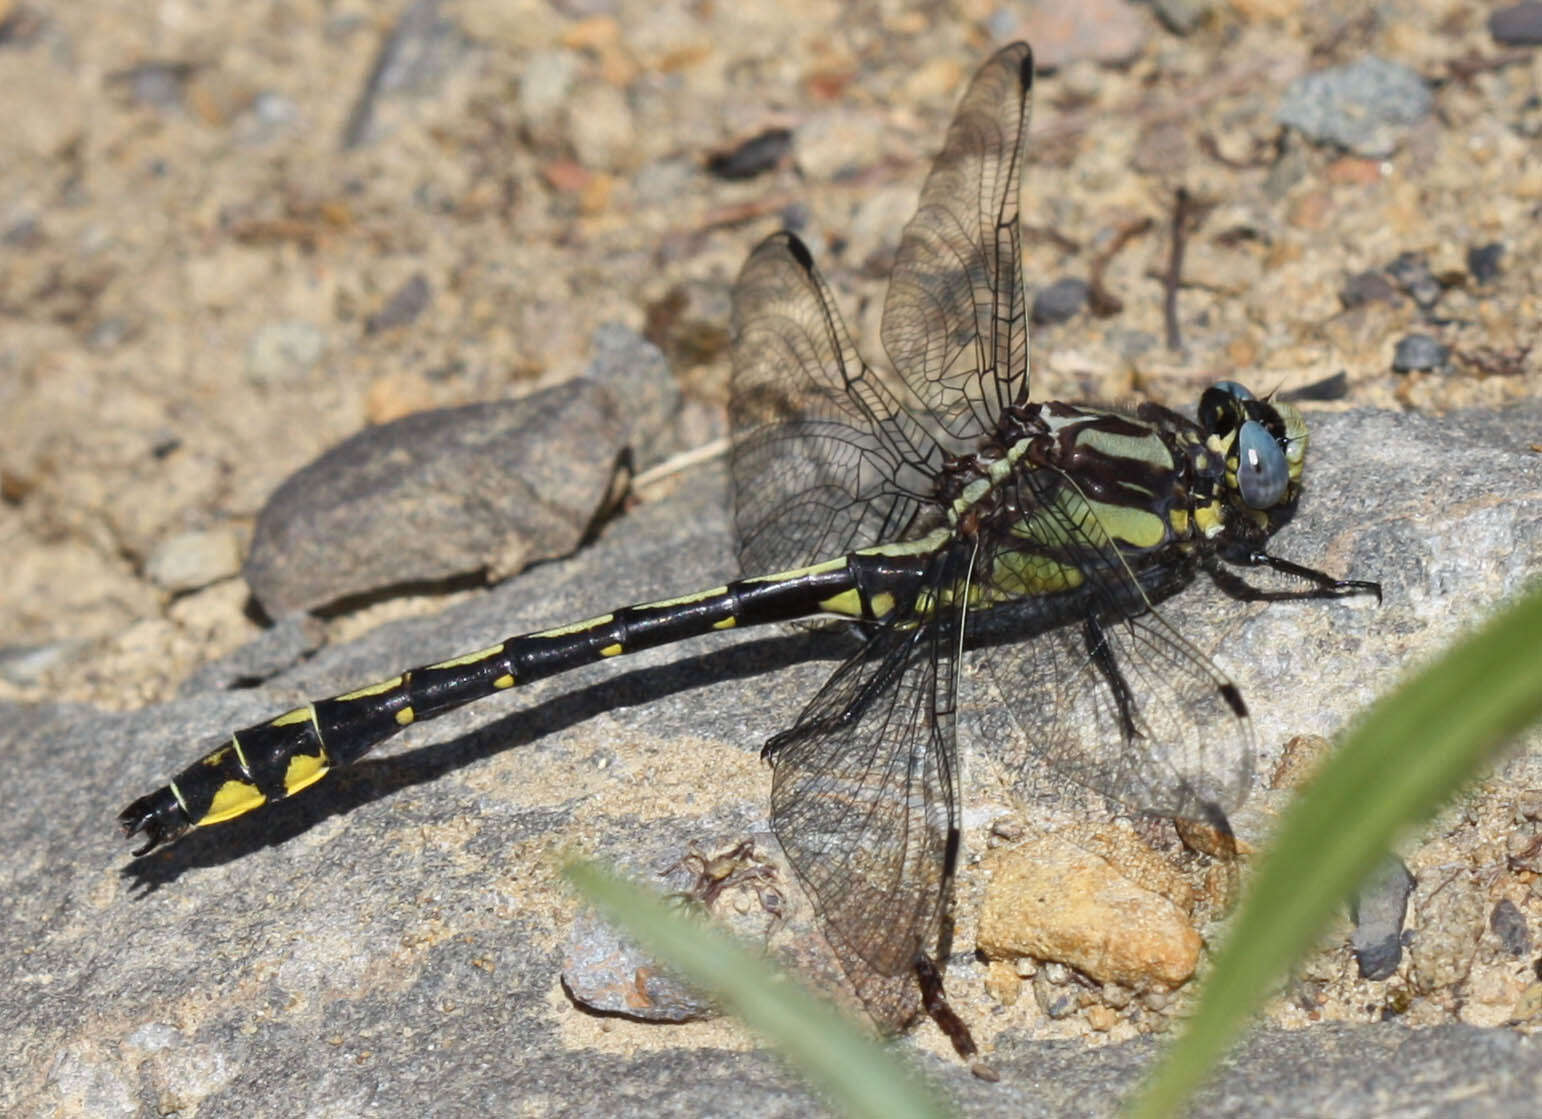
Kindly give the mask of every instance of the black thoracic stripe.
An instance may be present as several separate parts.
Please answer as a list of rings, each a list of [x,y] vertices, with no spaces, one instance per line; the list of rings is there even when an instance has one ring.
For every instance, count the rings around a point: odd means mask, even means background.
[[[229,741],[180,773],[171,784],[131,804],[120,817],[126,828],[145,832],[151,846],[173,839],[189,828],[231,818],[298,791],[336,767],[352,763],[409,724],[509,688],[607,658],[725,629],[805,617],[827,611],[872,618],[890,607],[874,608],[875,597],[886,592],[891,599],[916,585],[926,557],[854,554],[841,560],[785,575],[740,580],[712,592],[630,606],[584,623],[518,636],[481,651],[404,672],[395,678],[316,702],[237,732]]]

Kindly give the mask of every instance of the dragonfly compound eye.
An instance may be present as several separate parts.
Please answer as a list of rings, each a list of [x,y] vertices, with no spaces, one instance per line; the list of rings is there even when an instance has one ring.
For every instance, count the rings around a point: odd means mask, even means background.
[[[1290,479],[1284,452],[1280,445],[1260,422],[1248,419],[1239,429],[1238,438],[1239,461],[1237,470],[1238,488],[1243,501],[1253,509],[1266,509],[1274,507],[1285,495]]]

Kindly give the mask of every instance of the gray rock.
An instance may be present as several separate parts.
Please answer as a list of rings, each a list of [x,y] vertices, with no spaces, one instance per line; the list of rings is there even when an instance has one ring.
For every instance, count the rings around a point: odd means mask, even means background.
[[[1022,38],[1033,44],[1036,66],[1042,70],[1053,70],[1083,60],[1112,65],[1124,65],[1138,57],[1151,37],[1153,28],[1150,18],[1136,6],[1116,0],[1085,0],[1073,5],[1036,1],[1021,6],[1023,15],[1009,38]]]
[[[1046,324],[1064,322],[1079,312],[1086,303],[1089,287],[1085,281],[1074,277],[1067,277],[1055,281],[1035,295],[1032,305],[1031,316],[1033,323]]]
[[[431,296],[431,289],[425,276],[420,272],[414,274],[390,296],[380,310],[369,316],[365,323],[365,333],[374,333],[412,322],[428,306]]]
[[[1542,3],[1537,0],[1527,0],[1490,12],[1488,24],[1490,33],[1497,43],[1509,46],[1542,45]]]
[[[1531,939],[1525,916],[1512,900],[1504,898],[1496,904],[1490,914],[1489,925],[1506,952],[1515,957],[1526,957],[1531,951]]]
[[[421,412],[358,433],[284,481],[260,513],[243,574],[270,618],[393,587],[481,573],[497,578],[519,570],[532,561],[571,552],[602,510],[628,431],[613,393],[593,380],[582,378],[516,401],[479,404]]]
[[[241,545],[236,533],[228,526],[217,526],[210,529],[181,532],[160,541],[146,559],[145,574],[157,587],[172,592],[183,592],[196,590],[237,574],[241,568]]]
[[[556,883],[552,853],[577,840],[611,859],[667,830],[677,847],[722,832],[724,815],[763,821],[770,781],[754,753],[792,719],[850,644],[831,632],[735,631],[586,668],[411,727],[387,749],[270,810],[191,836],[165,853],[133,864],[112,846],[110,812],[188,762],[209,739],[294,705],[521,632],[590,615],[620,603],[712,585],[733,573],[721,474],[704,467],[665,501],[638,506],[572,559],[542,565],[432,616],[398,621],[313,656],[256,689],[208,694],[120,714],[61,704],[0,707],[0,755],[8,760],[7,810],[0,814],[1,957],[12,981],[1,987],[0,1112],[169,1108],[208,1115],[366,1111],[384,1116],[485,1115],[492,1101],[536,1103],[549,1114],[823,1115],[825,1106],[768,1053],[619,1020],[599,1027],[557,993],[564,934],[580,908]],[[1335,733],[1407,670],[1534,579],[1542,558],[1542,463],[1524,450],[1542,421],[1534,404],[1440,418],[1372,411],[1313,415],[1308,490],[1297,519],[1276,538],[1282,556],[1385,582],[1386,601],[1239,609],[1194,587],[1165,611],[1186,639],[1216,651],[1248,699],[1265,754],[1295,733]],[[1388,1023],[1256,1030],[1194,1103],[1196,1116],[1417,1113],[1498,1116],[1529,1112],[1542,1092],[1542,1048],[1518,1032],[1452,1026],[1415,1030]],[[1167,1041],[1151,1037],[1096,1048],[1005,1031],[986,1055],[1002,1083],[977,1084],[961,1064],[897,1045],[971,1116],[1111,1114]],[[998,747],[980,677],[967,666],[958,706],[967,805],[994,793],[976,777]],[[949,991],[977,1027],[994,1013],[967,958],[948,973]],[[1535,787],[1535,753],[1518,755],[1510,777]]]
[[[1411,333],[1399,339],[1395,346],[1391,368],[1396,372],[1434,371],[1446,368],[1450,358],[1450,348],[1428,335],[1420,333]]]
[[[621,407],[627,426],[627,442],[632,450],[632,463],[640,471],[679,451],[674,423],[681,407],[681,392],[668,359],[659,347],[621,323],[606,323],[597,328],[591,338],[592,359],[585,370],[584,377],[607,388]]]
[[[1444,288],[1430,268],[1426,257],[1422,253],[1406,252],[1400,254],[1386,267],[1386,272],[1411,299],[1425,312],[1429,312],[1444,294]]]
[[[1369,270],[1350,276],[1339,292],[1340,303],[1347,309],[1373,302],[1397,303],[1399,298],[1394,287],[1382,272],[1375,270]]]
[[[82,651],[85,643],[78,641],[59,641],[39,644],[0,646],[0,679],[25,687],[34,686],[42,682],[54,668]]]
[[[1409,126],[1423,119],[1432,109],[1433,97],[1425,80],[1407,67],[1369,55],[1354,62],[1305,75],[1290,84],[1275,115],[1279,123],[1298,129],[1315,142],[1332,143],[1368,158],[1386,158],[1395,152]]]
[[[1351,942],[1362,978],[1374,980],[1388,979],[1396,970],[1401,960],[1403,926],[1406,915],[1408,899],[1415,885],[1415,880],[1401,859],[1389,854],[1360,886],[1351,902],[1351,914],[1355,924]]]
[[[1211,0],[1154,0],[1153,10],[1165,27],[1176,35],[1186,36],[1196,29],[1210,16],[1214,6]]]
[[[1503,242],[1493,242],[1469,248],[1466,258],[1468,272],[1478,284],[1483,285],[1495,281],[1502,273],[1501,262],[1504,254],[1505,246]]]
[[[712,154],[706,162],[708,172],[718,178],[730,181],[750,179],[774,168],[784,160],[791,150],[792,134],[790,129],[774,127],[765,130],[724,151]]]
[[[247,349],[247,377],[258,385],[283,386],[297,381],[321,359],[326,349],[326,335],[318,326],[302,320],[290,320],[261,326],[252,336]]]

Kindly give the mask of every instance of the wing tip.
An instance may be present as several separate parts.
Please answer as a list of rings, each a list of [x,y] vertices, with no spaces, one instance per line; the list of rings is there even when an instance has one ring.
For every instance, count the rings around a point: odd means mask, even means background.
[[[1004,53],[1021,52],[1017,62],[1019,84],[1024,92],[1031,91],[1034,79],[1035,64],[1032,46],[1025,41],[1020,40],[1006,47]]]
[[[785,244],[789,254],[799,266],[807,273],[812,273],[814,269],[814,262],[810,251],[802,240],[793,232],[784,230],[777,235]]]

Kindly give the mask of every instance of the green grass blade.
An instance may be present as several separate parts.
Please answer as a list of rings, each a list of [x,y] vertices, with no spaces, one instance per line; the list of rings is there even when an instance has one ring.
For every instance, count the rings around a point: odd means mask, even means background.
[[[1307,951],[1333,914],[1408,826],[1427,818],[1521,730],[1542,716],[1542,589],[1538,587],[1372,708],[1365,720],[1286,813],[1212,972],[1194,1016],[1131,1106],[1128,1114],[1146,1118],[1172,1115],[1200,1082],[1287,969]]]
[[[569,881],[610,920],[627,930],[644,947],[680,975],[710,991],[747,1024],[778,1047],[800,1073],[846,1114],[879,1117],[935,1117],[948,1114],[929,1086],[897,1060],[894,1055],[800,985],[777,974],[763,959],[739,947],[724,933],[683,915],[654,894],[592,863],[574,861],[564,869]]]

